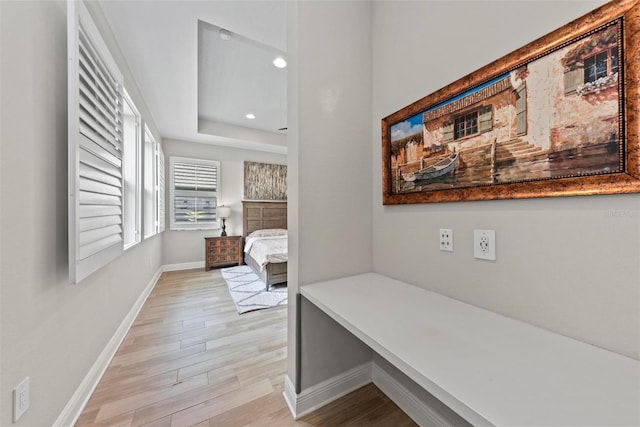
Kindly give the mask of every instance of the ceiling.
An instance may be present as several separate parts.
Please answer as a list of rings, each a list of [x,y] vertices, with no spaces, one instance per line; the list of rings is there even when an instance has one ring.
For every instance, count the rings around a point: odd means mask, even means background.
[[[286,154],[286,133],[280,128],[286,128],[286,69],[275,68],[271,61],[277,56],[286,57],[286,44],[287,2],[283,1],[126,0],[122,1],[101,1],[101,7],[162,137],[197,142]],[[221,28],[229,32],[229,40],[223,40],[220,36]],[[249,113],[255,114],[255,119],[249,120],[244,116]]]

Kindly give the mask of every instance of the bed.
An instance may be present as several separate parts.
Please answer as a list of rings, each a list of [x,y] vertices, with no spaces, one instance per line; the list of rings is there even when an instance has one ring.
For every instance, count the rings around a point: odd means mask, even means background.
[[[286,250],[287,206],[287,201],[243,201],[243,238],[245,249],[249,243],[250,248],[244,255],[244,261],[266,285],[267,291],[271,285],[287,282],[287,254]],[[276,253],[266,253],[265,245],[270,245],[276,248]],[[254,252],[258,252],[254,258]]]

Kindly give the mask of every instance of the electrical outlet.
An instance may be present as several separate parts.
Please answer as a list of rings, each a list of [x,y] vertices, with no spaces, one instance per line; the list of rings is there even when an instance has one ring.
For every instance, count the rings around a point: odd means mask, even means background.
[[[474,257],[477,258],[487,260],[496,260],[496,249],[495,230],[487,230],[476,229],[474,232]]]
[[[440,229],[439,240],[439,247],[441,251],[453,252],[453,229]]]
[[[13,389],[13,422],[17,422],[24,413],[29,409],[30,405],[30,380],[27,376],[20,384]]]

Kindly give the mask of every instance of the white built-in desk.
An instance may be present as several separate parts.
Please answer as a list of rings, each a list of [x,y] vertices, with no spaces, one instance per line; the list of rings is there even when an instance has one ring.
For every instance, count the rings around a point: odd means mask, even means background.
[[[461,416],[475,425],[524,426],[640,426],[640,363],[636,360],[508,318],[378,274],[369,273],[305,286],[301,288],[302,295]]]

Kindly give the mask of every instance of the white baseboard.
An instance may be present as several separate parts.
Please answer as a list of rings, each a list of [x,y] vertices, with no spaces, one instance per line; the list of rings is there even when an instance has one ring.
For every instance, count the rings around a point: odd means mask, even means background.
[[[162,269],[163,272],[176,271],[193,269],[204,268],[205,266],[205,261],[198,261],[196,262],[181,263],[164,265],[163,264]]]
[[[452,427],[451,423],[437,412],[423,400],[419,398],[377,364],[373,361],[372,366],[372,380],[375,385],[401,409],[420,426]]]
[[[161,266],[146,286],[114,334],[74,393],[69,401],[53,425],[53,427],[64,427],[73,426],[76,422],[90,397],[107,368],[116,352],[129,330],[147,298],[153,289],[163,270]]]
[[[289,378],[285,376],[285,384],[284,397],[293,415],[294,419],[298,419],[367,384],[371,383],[371,361],[315,385],[302,391],[300,394],[296,395],[294,386]]]
[[[420,399],[380,366],[373,361],[352,369],[304,390],[297,396],[292,380],[286,375],[284,381],[284,398],[294,418],[298,419],[367,384],[372,382],[420,426],[452,427],[451,423],[426,402]]]
[[[284,380],[284,388],[283,395],[286,402],[295,420],[296,418],[296,403],[297,395],[296,397],[295,387],[287,373]]]

